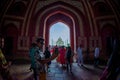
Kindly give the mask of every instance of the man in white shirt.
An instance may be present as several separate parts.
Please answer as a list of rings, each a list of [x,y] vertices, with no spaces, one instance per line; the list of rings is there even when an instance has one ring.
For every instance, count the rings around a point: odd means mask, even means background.
[[[98,46],[96,46],[94,54],[94,66],[98,66],[99,60],[99,56],[100,50]]]
[[[77,59],[78,65],[81,64],[79,65],[83,66],[83,57],[81,45],[79,45],[77,49]]]

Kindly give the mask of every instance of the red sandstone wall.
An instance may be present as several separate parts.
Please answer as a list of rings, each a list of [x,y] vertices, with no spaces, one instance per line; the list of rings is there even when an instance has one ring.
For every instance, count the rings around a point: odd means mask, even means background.
[[[48,46],[49,36],[49,32],[50,26],[58,21],[60,21],[66,24],[70,27],[70,33],[71,45],[73,50],[76,51],[77,45],[82,43],[83,47],[84,52],[88,46],[89,48],[90,46],[91,56],[93,56],[93,52],[96,45],[97,43],[100,47],[102,52],[101,54],[102,56],[106,56],[106,38],[109,37],[119,34],[115,32],[120,32],[119,30],[120,24],[119,26],[120,20],[119,16],[120,18],[119,11],[114,7],[116,6],[112,3],[116,3],[117,2],[107,1],[109,0],[103,1],[92,0],[88,1],[87,0],[71,1],[55,1],[51,2],[47,1],[45,5],[43,1],[37,0],[21,1],[23,0],[19,1],[11,0],[13,1],[6,0],[6,4],[3,5],[0,14],[1,19],[0,20],[0,33],[5,36],[4,37],[8,36],[9,37],[13,37],[13,48],[12,53],[17,54],[15,55],[27,56],[28,58],[28,52],[30,44],[35,41],[35,38],[41,36],[45,38],[45,46]],[[8,25],[13,24],[12,27]]]

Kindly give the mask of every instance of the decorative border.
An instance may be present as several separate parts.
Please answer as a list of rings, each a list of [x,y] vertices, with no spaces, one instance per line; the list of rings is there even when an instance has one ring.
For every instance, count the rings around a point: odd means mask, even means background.
[[[22,36],[18,37],[18,50],[29,50],[29,37],[25,36]]]
[[[102,47],[101,43],[102,45],[101,41],[101,37],[96,37],[94,36],[89,38],[89,43],[90,51],[93,51],[98,44],[98,46],[101,50],[102,48]]]

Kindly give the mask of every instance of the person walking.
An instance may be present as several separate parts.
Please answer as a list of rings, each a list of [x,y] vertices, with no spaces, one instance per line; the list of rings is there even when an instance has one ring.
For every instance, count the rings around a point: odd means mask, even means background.
[[[77,59],[78,65],[83,66],[83,57],[81,45],[79,45],[77,49]]]
[[[68,46],[65,57],[67,66],[67,71],[71,70],[70,71],[71,73],[72,68],[73,56],[74,55],[70,46],[69,48]]]
[[[99,58],[100,50],[98,46],[98,44],[95,49],[94,56],[94,65],[95,67],[98,66],[99,62]]]
[[[65,55],[66,51],[64,47],[65,46],[62,46],[59,51],[60,65],[61,63],[63,68],[65,65]]]
[[[47,59],[51,57],[51,55],[48,47],[47,46],[44,52],[45,58],[46,59]],[[48,68],[49,70],[49,66],[51,63],[51,61],[47,62],[46,65],[47,71],[49,71]]]

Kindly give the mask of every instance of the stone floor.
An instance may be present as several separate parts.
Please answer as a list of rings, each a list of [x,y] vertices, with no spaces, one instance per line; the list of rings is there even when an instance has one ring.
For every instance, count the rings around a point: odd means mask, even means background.
[[[100,76],[104,68],[104,66],[96,67],[98,68],[94,67],[93,66],[93,65],[88,64],[84,64],[84,66],[78,66],[77,63],[73,63],[72,68],[72,72],[67,71],[65,68],[61,67],[61,65],[54,60],[51,64],[49,70],[46,75],[46,79],[49,80],[99,80],[99,76]],[[34,80],[33,77],[33,72],[29,70],[30,64],[13,64],[10,69],[12,75],[14,79],[15,80]]]

